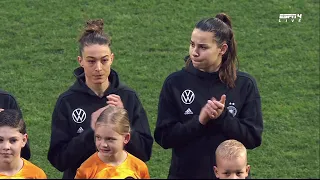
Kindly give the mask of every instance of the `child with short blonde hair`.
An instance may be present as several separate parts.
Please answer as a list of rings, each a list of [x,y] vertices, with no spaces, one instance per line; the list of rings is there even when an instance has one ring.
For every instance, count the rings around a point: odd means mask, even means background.
[[[247,151],[244,145],[240,142],[236,140],[227,140],[223,142],[217,147],[217,148],[215,152],[216,158],[216,166],[214,166],[214,171],[217,178],[222,179],[244,179],[248,176],[250,169],[250,165],[247,164]]]
[[[27,160],[20,157],[21,153],[21,150],[26,144],[28,136],[26,133],[26,126],[19,111],[11,109],[6,109],[0,112],[0,179],[46,179],[47,177],[43,170],[38,167]]]
[[[76,174],[75,179],[92,179],[101,178],[106,179],[110,178],[123,179],[127,178],[142,179],[148,179],[150,178],[147,166],[144,162],[124,150],[124,146],[129,142],[130,138],[130,126],[128,118],[128,112],[123,108],[110,105],[97,110],[101,112],[101,113],[94,124],[92,128],[94,129],[96,147],[98,152],[95,153],[88,158],[78,169]]]

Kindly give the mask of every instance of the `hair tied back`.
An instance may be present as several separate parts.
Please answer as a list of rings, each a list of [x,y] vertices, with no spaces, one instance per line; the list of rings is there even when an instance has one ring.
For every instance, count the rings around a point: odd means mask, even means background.
[[[91,20],[87,21],[85,29],[86,34],[87,33],[94,33],[103,34],[103,26],[104,24],[102,19],[97,19],[95,20]]]
[[[231,21],[230,17],[228,15],[224,13],[220,13],[215,16],[215,17],[219,19],[229,26],[231,28],[232,28]]]

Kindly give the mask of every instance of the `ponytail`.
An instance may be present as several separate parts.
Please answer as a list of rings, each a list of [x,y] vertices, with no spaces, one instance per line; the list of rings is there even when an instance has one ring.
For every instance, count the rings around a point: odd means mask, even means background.
[[[232,28],[231,21],[230,17],[224,13],[220,13],[216,15],[216,18],[220,20],[228,26],[228,30],[227,37],[225,40],[221,40],[226,42],[228,46],[226,53],[222,56],[222,60],[221,65],[219,71],[219,75],[220,79],[224,82],[231,88],[235,87],[235,81],[237,77],[236,72],[236,66],[240,64],[239,63],[237,55],[237,47]],[[218,34],[220,33],[215,33]]]

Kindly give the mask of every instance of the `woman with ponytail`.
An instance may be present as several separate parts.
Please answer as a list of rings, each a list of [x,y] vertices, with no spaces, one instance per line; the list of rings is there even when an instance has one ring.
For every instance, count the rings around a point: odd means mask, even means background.
[[[48,159],[55,168],[63,172],[63,178],[71,179],[75,177],[76,171],[84,161],[97,151],[94,141],[94,131],[90,124],[95,124],[96,118],[91,118],[93,113],[108,105],[126,109],[128,113],[129,122],[132,129],[130,132],[131,141],[125,144],[124,149],[129,153],[145,162],[150,159],[152,146],[153,142],[146,113],[136,93],[131,89],[120,82],[118,75],[111,67],[115,56],[111,49],[111,40],[109,36],[103,32],[103,20],[100,19],[96,20],[89,20],[86,24],[85,29],[79,40],[79,55],[77,59],[80,67],[74,69],[74,74],[77,80],[67,91],[60,95],[56,103],[52,116],[51,140],[48,155]]]
[[[214,18],[203,19],[197,23],[192,31],[189,50],[189,55],[185,60],[185,66],[182,70],[175,72],[168,76],[163,85],[159,99],[157,124],[155,129],[154,136],[157,143],[165,149],[172,149],[172,158],[168,178],[199,178],[203,179],[212,178],[216,178],[214,174],[213,168],[216,164],[215,151],[219,144],[228,139],[234,139],[244,144],[247,149],[252,149],[260,146],[262,138],[263,124],[260,95],[258,89],[255,79],[247,73],[238,71],[237,68],[238,61],[237,56],[236,43],[230,19],[226,14],[220,13]]]

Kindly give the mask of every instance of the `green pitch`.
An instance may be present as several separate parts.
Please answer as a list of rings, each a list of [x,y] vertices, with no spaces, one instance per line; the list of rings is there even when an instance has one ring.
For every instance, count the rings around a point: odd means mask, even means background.
[[[62,174],[53,168],[47,159],[50,136],[51,115],[58,95],[66,90],[75,80],[72,74],[74,68],[78,67],[76,59],[78,52],[77,41],[85,21],[91,18],[104,18],[105,28],[111,34],[113,42],[112,49],[115,54],[114,68],[119,74],[122,81],[137,91],[148,115],[152,133],[156,122],[158,98],[164,79],[171,73],[182,68],[184,64],[183,57],[187,55],[191,32],[196,22],[205,17],[211,17],[220,12],[225,12],[231,16],[238,47],[241,70],[249,73],[256,78],[261,95],[264,121],[263,143],[259,148],[249,151],[249,162],[252,167],[252,178],[319,178],[319,26],[319,0],[272,0],[268,1],[250,0],[224,1],[206,0],[197,1],[185,0],[143,0],[129,1],[99,0],[50,1],[36,0],[31,1],[13,0],[0,0],[0,87],[14,94],[19,102],[26,121],[32,150],[32,162],[44,169],[49,178],[61,178]],[[151,160],[147,163],[152,178],[166,178],[170,162],[171,150],[164,150],[155,143],[153,149]],[[279,14],[302,14],[301,22],[279,22]]]

